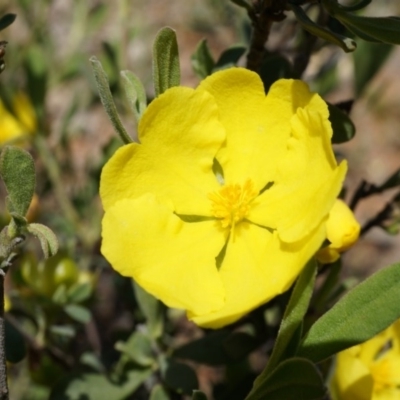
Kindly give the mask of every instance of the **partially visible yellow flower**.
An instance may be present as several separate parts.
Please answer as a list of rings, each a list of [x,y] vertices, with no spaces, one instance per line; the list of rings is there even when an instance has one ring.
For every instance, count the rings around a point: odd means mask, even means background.
[[[327,230],[327,238],[330,242],[330,244],[322,249],[317,254],[317,260],[323,264],[333,263],[338,260],[341,252],[343,252],[351,247],[358,239],[360,232],[360,226],[353,213],[343,200],[337,199],[332,209],[329,214],[326,224]]]
[[[23,94],[18,94],[14,97],[13,104],[15,115],[9,112],[2,102],[0,100],[0,144],[23,137],[34,132],[36,128],[36,119],[34,110],[27,96]]]
[[[8,295],[6,293],[4,296],[4,311],[7,312],[11,309],[12,305],[11,301]]]
[[[355,346],[342,352],[337,355],[335,371],[331,384],[331,388],[332,392],[338,400],[396,400],[400,399],[400,319],[387,329],[365,343]]]
[[[266,97],[262,81],[257,74],[241,68],[233,68],[218,72],[205,79],[196,90],[174,86],[153,101],[142,116],[138,129],[140,142],[123,146],[115,153],[102,172],[100,191],[104,208],[102,251],[113,267],[123,275],[132,277],[146,290],[169,306],[186,310],[189,319],[204,327],[217,328],[236,321],[250,311],[290,288],[308,260],[313,256],[326,237],[325,221],[340,191],[347,167],[345,162],[337,165],[331,146],[332,129],[328,119],[327,105],[317,94],[311,93],[304,82],[293,80],[281,80],[275,83]]]

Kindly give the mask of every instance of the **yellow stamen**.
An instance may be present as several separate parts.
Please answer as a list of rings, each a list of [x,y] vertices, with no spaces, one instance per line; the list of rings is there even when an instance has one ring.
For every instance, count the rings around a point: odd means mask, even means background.
[[[244,185],[232,184],[224,185],[219,191],[211,193],[207,196],[211,200],[213,216],[221,220],[221,224],[223,228],[229,228],[234,229],[235,225],[244,219],[245,219],[249,212],[251,201],[259,194],[254,188],[254,184],[249,178]]]
[[[377,392],[385,388],[391,387],[395,387],[397,379],[396,378],[398,374],[396,367],[390,359],[383,359],[385,360],[380,360],[374,363],[371,367],[371,372],[373,377],[374,383],[374,392]]]

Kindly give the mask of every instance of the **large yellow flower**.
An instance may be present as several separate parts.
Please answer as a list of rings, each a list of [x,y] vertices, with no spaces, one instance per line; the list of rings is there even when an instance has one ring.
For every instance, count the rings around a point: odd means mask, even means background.
[[[346,170],[346,163],[337,166],[330,143],[332,132],[326,104],[318,95],[310,92],[305,83],[293,80],[281,80],[274,84],[266,97],[258,74],[240,68],[232,68],[214,74],[203,81],[197,89],[177,87],[168,90],[149,105],[139,124],[139,144],[131,144],[121,147],[103,169],[100,190],[104,208],[102,253],[122,275],[133,277],[142,287],[169,306],[187,310],[188,318],[205,327],[217,328],[230,323],[289,288],[308,260],[317,250],[325,238],[325,221],[341,188]]]
[[[398,321],[391,326],[372,339],[360,345],[355,346],[338,354],[336,360],[336,366],[334,375],[331,384],[332,391],[338,400],[396,400],[400,399],[400,321]]]

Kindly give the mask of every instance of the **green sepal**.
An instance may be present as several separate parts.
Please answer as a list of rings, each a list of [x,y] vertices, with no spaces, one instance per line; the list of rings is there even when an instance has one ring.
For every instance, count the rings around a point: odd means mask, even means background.
[[[341,351],[368,340],[386,328],[400,317],[400,264],[395,264],[379,271],[354,288],[342,298],[327,312],[313,324],[301,344],[296,355],[300,357],[305,357],[316,363],[324,360]]]
[[[355,136],[356,130],[355,126],[351,119],[343,112],[337,107],[333,105],[328,103],[329,117],[331,124],[333,132],[332,143],[337,144],[346,142],[350,140]]]
[[[153,47],[153,79],[156,97],[163,93],[169,88],[180,85],[180,70],[178,46],[175,31],[168,27],[165,27],[158,32]]]
[[[0,31],[6,28],[12,24],[15,20],[17,16],[16,14],[9,13],[7,14],[6,14],[0,18]]]
[[[123,85],[126,97],[128,101],[129,106],[133,113],[137,122],[139,122],[141,117],[146,109],[147,103],[146,93],[142,83],[138,77],[132,72],[127,70],[125,70],[120,72],[121,75],[124,81]]]
[[[55,255],[58,250],[58,242],[57,238],[51,229],[44,225],[36,223],[32,223],[27,226],[27,231],[39,239],[43,253],[44,253],[45,259]]]
[[[284,361],[275,368],[270,375],[259,381],[245,400],[283,400],[281,399],[290,400],[306,399],[309,400],[320,400],[324,398],[326,391],[323,380],[316,366],[308,360],[303,358],[291,358]]]
[[[111,93],[107,76],[100,62],[97,58],[93,56],[90,60],[93,70],[99,94],[101,101],[110,120],[115,130],[125,144],[130,144],[128,143],[134,142],[125,129],[121,121],[119,116]]]
[[[12,208],[10,211],[15,213],[21,216],[25,216],[27,212],[33,197],[35,188],[35,167],[33,159],[29,153],[22,149],[12,146],[6,146],[1,153],[0,158],[0,172],[6,187],[10,204]]]
[[[206,39],[202,39],[197,46],[195,51],[191,58],[192,67],[195,73],[200,79],[204,79],[212,73],[215,63],[215,62],[210,52]]]
[[[292,339],[296,338],[300,339],[299,329],[300,329],[310,301],[314,285],[317,266],[315,259],[311,259],[307,264],[301,273],[295,285],[288,304],[285,311],[274,347],[270,358],[266,367],[255,381],[253,389],[251,393],[257,392],[258,388],[268,377],[281,361],[294,355],[299,341],[293,345]],[[292,354],[287,351],[291,348]]]
[[[346,52],[353,52],[356,48],[356,42],[352,39],[342,35],[333,32],[319,25],[314,22],[309,18],[304,10],[299,6],[293,4],[289,4],[289,6],[294,13],[296,18],[303,28],[310,33],[323,39],[342,48]]]

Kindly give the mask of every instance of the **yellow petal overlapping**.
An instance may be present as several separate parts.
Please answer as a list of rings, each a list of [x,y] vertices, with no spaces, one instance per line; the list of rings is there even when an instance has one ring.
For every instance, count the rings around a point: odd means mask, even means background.
[[[149,292],[170,306],[187,310],[188,317],[201,326],[217,328],[232,322],[289,288],[308,260],[317,250],[326,237],[325,222],[339,192],[346,172],[346,163],[337,166],[330,143],[332,132],[328,119],[327,106],[318,95],[311,93],[303,82],[283,79],[274,84],[266,97],[260,78],[255,73],[237,67],[215,73],[203,81],[196,90],[180,87],[169,89],[150,104],[139,123],[139,144],[126,145],[117,151],[103,170],[100,190],[105,211],[102,251],[114,268],[124,275],[132,277]]]
[[[366,342],[346,350],[337,355],[335,370],[331,383],[331,391],[335,398],[342,400],[400,400],[400,321],[397,321],[391,326],[373,338]]]

